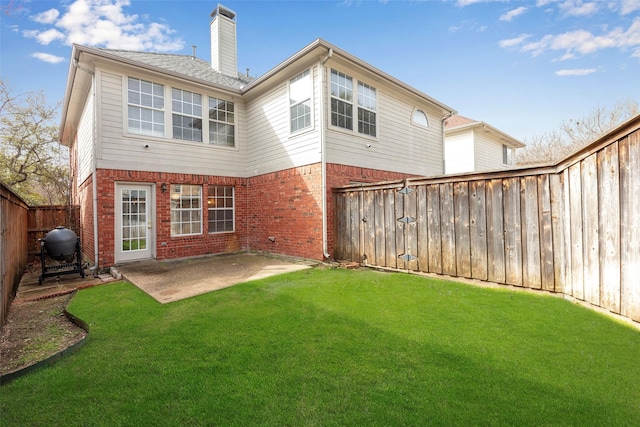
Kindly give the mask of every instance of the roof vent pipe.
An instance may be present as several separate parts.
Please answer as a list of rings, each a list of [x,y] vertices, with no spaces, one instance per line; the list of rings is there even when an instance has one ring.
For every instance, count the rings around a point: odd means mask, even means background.
[[[192,45],[192,59],[195,59],[196,57],[196,45]]]

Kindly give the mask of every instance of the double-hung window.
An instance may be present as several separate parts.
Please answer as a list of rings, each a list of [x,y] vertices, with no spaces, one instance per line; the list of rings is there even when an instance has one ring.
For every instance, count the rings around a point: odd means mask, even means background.
[[[357,109],[357,131],[362,134],[375,137],[377,133],[377,119],[376,115],[377,105],[377,93],[375,88],[363,82],[358,82],[354,86],[354,78],[335,70],[331,70],[331,125],[353,131],[354,109]],[[354,97],[354,90],[356,93]]]
[[[235,147],[235,108],[233,102],[211,97],[209,97],[209,144],[222,146]]]
[[[353,79],[342,73],[331,69],[331,125],[349,130],[353,130]]]
[[[164,86],[159,84],[131,77],[128,77],[127,94],[128,124],[128,131],[132,133],[151,136],[164,137],[165,133],[164,116]]]
[[[202,142],[202,95],[184,90],[172,88],[172,106],[173,138],[185,140],[189,141]]]
[[[364,83],[360,82],[358,84],[358,132],[367,135],[375,137],[376,135],[376,89]]]
[[[310,70],[307,70],[290,80],[289,88],[290,120],[290,132],[293,133],[302,130],[311,126],[311,106],[312,86]]]
[[[202,187],[197,185],[171,185],[170,203],[171,231],[171,236],[193,235],[202,233]]]
[[[207,202],[208,208],[208,233],[230,232],[234,231],[234,187],[230,186],[208,186],[209,193]]]

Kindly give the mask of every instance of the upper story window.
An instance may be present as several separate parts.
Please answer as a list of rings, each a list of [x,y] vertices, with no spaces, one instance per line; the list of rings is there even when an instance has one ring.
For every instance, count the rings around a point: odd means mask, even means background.
[[[365,83],[361,82],[354,86],[354,78],[335,70],[331,70],[331,125],[349,130],[353,130],[353,126],[354,116],[353,111],[357,107],[357,129],[359,133],[375,137],[377,133],[377,93],[375,88]],[[354,87],[356,88],[357,96],[354,97]],[[353,104],[357,98],[357,105]]]
[[[311,110],[312,84],[310,71],[307,70],[290,80],[289,88],[290,122],[290,131],[293,133],[302,130],[311,126]]]
[[[358,132],[364,134],[376,137],[376,89],[364,83],[359,82],[358,87]]]
[[[136,78],[128,77],[127,101],[128,105],[128,131],[132,133],[160,137],[165,137],[164,112],[164,87],[165,86]]]
[[[233,102],[215,98],[209,96],[209,143],[213,145],[218,145],[231,147],[235,147],[235,108]]]
[[[173,138],[191,141],[202,142],[202,95],[188,91],[174,88],[172,90],[172,120]]]
[[[331,69],[331,124],[338,127],[353,130],[353,79],[347,75]]]
[[[512,165],[513,163],[513,149],[504,144],[502,145],[503,151],[503,164],[508,165]]]
[[[415,109],[412,115],[411,119],[414,124],[428,128],[429,124],[427,116],[422,110],[416,109]]]

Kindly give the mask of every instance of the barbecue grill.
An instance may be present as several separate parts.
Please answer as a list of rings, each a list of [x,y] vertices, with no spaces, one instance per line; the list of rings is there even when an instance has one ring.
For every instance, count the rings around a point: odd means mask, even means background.
[[[60,226],[47,233],[45,237],[40,239],[41,247],[41,262],[42,272],[39,278],[39,283],[42,284],[45,278],[66,274],[79,273],[83,279],[85,276],[81,258],[80,239],[72,230]],[[49,265],[46,264],[49,260]]]

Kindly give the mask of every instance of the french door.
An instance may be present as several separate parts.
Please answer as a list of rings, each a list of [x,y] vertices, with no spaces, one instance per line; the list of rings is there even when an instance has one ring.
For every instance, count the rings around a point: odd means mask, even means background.
[[[152,258],[155,236],[152,185],[138,184],[116,184],[116,201],[115,240],[115,254],[116,262]]]

